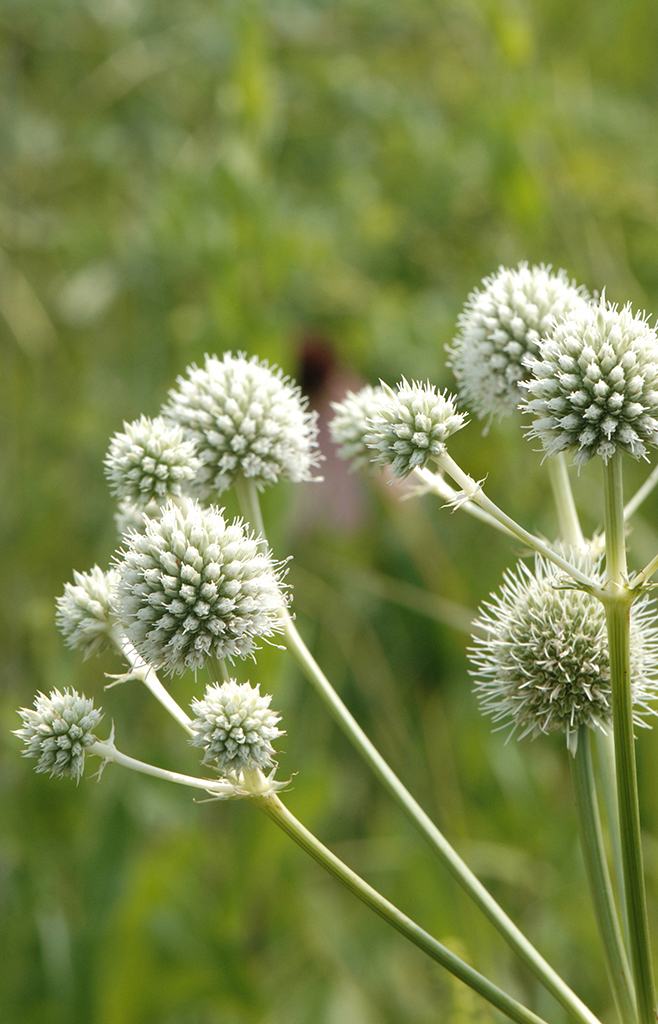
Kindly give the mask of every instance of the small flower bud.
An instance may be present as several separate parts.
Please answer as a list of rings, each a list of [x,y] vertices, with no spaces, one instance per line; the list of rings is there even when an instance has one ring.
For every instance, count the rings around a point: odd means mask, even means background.
[[[98,740],[93,731],[102,720],[102,711],[93,707],[93,701],[68,688],[62,693],[56,689],[47,697],[40,692],[34,701],[34,710],[23,708],[18,711],[23,721],[23,727],[13,732],[25,742],[24,756],[38,758],[37,772],[50,772],[50,776],[71,777],[78,781],[84,771],[85,749]]]
[[[366,385],[356,393],[348,391],[344,399],[339,402],[331,403],[336,415],[329,425],[332,439],[335,444],[339,445],[338,452],[339,457],[351,462],[351,470],[359,470],[369,465],[374,457],[365,440],[366,436],[371,431],[371,418],[385,394],[383,388]]]
[[[179,427],[167,425],[162,417],[152,419],[142,416],[137,420],[124,426],[124,432],[114,434],[104,462],[105,470],[113,495],[142,507],[153,501],[163,504],[170,498],[180,497],[188,490],[200,467],[193,441],[186,439],[183,430]]]
[[[113,630],[116,626],[116,613],[113,606],[119,576],[114,568],[104,573],[97,565],[88,573],[73,572],[75,584],[67,583],[63,595],[57,599],[57,609],[56,622],[68,646],[83,651],[85,659],[93,655],[99,655],[113,646]]]
[[[390,465],[395,477],[405,477],[416,467],[422,468],[445,451],[445,442],[449,436],[463,427],[466,419],[465,415],[456,411],[454,398],[445,392],[437,393],[436,387],[428,383],[423,385],[417,382],[408,383],[404,378],[395,391],[382,383],[383,398],[376,405],[370,417],[370,429],[365,438],[367,446],[373,450],[373,461],[382,466]]]
[[[214,356],[206,356],[204,369],[190,365],[187,378],[178,377],[178,390],[172,390],[163,414],[170,421],[183,427],[188,437],[194,441],[203,466],[197,477],[195,493],[204,501],[231,487],[238,473],[255,482],[259,489],[281,480],[298,482],[312,479],[312,468],[318,464],[316,413],[307,411],[307,402],[299,388],[276,368],[270,368],[266,361],[225,353],[221,360]]]
[[[119,562],[118,610],[128,638],[146,662],[171,674],[202,667],[209,655],[222,659],[245,658],[257,649],[256,639],[280,632],[279,611],[285,599],[280,587],[282,571],[269,554],[259,550],[259,540],[247,531],[239,519],[228,524],[216,508],[203,508],[195,502],[185,512],[171,504],[164,507],[160,520],[145,518],[144,533],[133,531],[125,536],[126,547]]]
[[[518,383],[529,375],[525,362],[526,357],[537,355],[540,340],[555,320],[586,304],[587,292],[570,282],[564,269],[552,274],[550,266],[528,267],[526,263],[520,263],[518,269],[499,268],[498,272],[484,279],[482,290],[476,289],[470,294],[458,321],[459,332],[448,349],[450,363],[455,374],[462,403],[480,417],[506,417],[516,409],[522,397],[518,390]]]
[[[255,768],[264,769],[272,764],[275,752],[271,742],[285,733],[276,727],[281,717],[270,709],[271,695],[260,696],[259,686],[254,687],[247,683],[240,685],[233,679],[220,685],[216,684],[207,685],[203,700],[194,699],[191,706],[195,717],[191,723],[195,734],[189,742],[194,746],[204,749],[203,764],[215,761],[223,772],[238,772]]]

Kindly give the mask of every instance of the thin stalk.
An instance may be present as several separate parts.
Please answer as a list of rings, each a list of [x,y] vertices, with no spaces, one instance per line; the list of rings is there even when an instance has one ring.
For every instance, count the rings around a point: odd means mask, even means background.
[[[206,779],[189,776],[163,769],[138,760],[124,754],[115,747],[112,741],[97,741],[86,748],[87,752],[101,757],[106,763],[111,762],[147,775],[190,787],[203,790],[214,795],[226,798],[236,795],[236,787],[228,781],[213,779]]]
[[[447,483],[442,475],[425,468],[416,467],[411,474],[421,485],[418,490],[424,493],[432,493],[443,499],[449,504],[453,504],[459,497],[458,492]],[[470,500],[464,500],[459,507],[476,519],[516,540],[515,534],[499,521]]]
[[[631,974],[620,930],[605,854],[592,765],[589,728],[582,724],[578,730],[578,741],[575,756],[570,759],[582,849],[609,981],[621,1024],[637,1024],[637,1016]]]
[[[608,634],[621,842],[630,937],[630,948],[640,1023],[656,1024],[655,1001],[641,843],[641,835],[632,707],[630,660],[630,609],[632,597],[625,583],[627,573],[624,537],[623,494],[621,452],[617,452],[609,461],[604,470],[604,487],[607,579],[605,605]]]
[[[463,961],[421,928],[356,874],[325,847],[297,820],[275,795],[251,797],[252,801],[306,852],[365,904],[439,964],[466,984],[517,1024],[545,1024],[542,1019],[509,996]]]
[[[571,547],[582,550],[586,548],[585,542],[579,520],[568,475],[567,465],[563,452],[547,460],[548,472],[556,507],[560,535]]]
[[[598,769],[605,806],[614,867],[616,884],[621,912],[622,926],[626,949],[630,948],[621,845],[614,747],[614,737],[612,731],[605,733],[597,729],[595,735],[598,758]]]
[[[310,683],[338,725],[385,788],[428,843],[443,864],[501,934],[507,943],[567,1011],[572,1019],[580,1024],[598,1024],[597,1018],[547,962],[498,904],[405,787],[352,716],[307,648],[286,608],[282,607],[281,614],[286,646],[296,659]],[[252,506],[259,504],[256,488],[250,485],[250,501],[241,500],[243,514],[250,518]],[[259,506],[251,524],[265,537]]]
[[[133,680],[141,681],[175,720],[182,726],[189,735],[195,735],[191,725],[191,719],[168,692],[158,677],[155,671],[138,653],[132,644],[124,635],[118,633],[113,635],[114,642],[119,652],[128,663],[131,670],[127,673],[111,677],[114,681],[110,686]]]
[[[635,512],[646,499],[658,483],[658,465],[652,471],[646,481],[640,487],[624,508],[624,519],[627,521]]]

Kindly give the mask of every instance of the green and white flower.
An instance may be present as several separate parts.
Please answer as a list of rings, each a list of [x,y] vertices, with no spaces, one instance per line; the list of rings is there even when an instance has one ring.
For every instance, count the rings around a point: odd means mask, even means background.
[[[372,463],[373,455],[366,442],[366,437],[371,429],[371,419],[375,412],[379,403],[385,398],[384,388],[367,385],[355,393],[348,391],[343,401],[331,403],[335,415],[329,426],[332,440],[338,446],[338,454],[340,458],[351,462],[351,470],[359,470]]]
[[[23,721],[23,727],[13,731],[25,743],[24,756],[38,758],[37,773],[49,772],[51,776],[74,778],[77,782],[83,773],[86,748],[98,741],[94,732],[102,718],[102,711],[93,707],[93,701],[68,688],[63,693],[56,689],[47,697],[41,693],[35,698],[34,709],[23,708],[18,711]]]
[[[200,463],[195,454],[194,442],[186,438],[182,428],[168,425],[162,417],[151,419],[143,415],[131,424],[124,424],[124,432],[115,433],[104,462],[105,471],[113,494],[121,500],[128,501],[141,508],[154,501],[161,504],[172,498],[178,498],[188,491],[200,468]]]
[[[261,695],[258,686],[254,687],[247,683],[240,685],[233,679],[220,684],[207,685],[203,700],[195,699],[191,706],[194,716],[192,727],[195,734],[189,743],[204,750],[203,764],[215,761],[221,771],[238,773],[244,770],[263,769],[272,765],[275,752],[271,742],[285,733],[276,727],[281,717],[270,709],[271,695]]]
[[[117,614],[114,605],[119,577],[118,571],[111,569],[105,572],[95,565],[88,574],[74,571],[74,584],[66,583],[63,595],[57,599],[56,622],[68,646],[82,651],[85,659],[93,655],[99,655],[113,646],[116,640]]]

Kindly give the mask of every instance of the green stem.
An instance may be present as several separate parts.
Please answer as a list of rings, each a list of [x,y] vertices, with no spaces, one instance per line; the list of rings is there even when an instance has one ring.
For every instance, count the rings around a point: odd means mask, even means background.
[[[463,961],[421,928],[357,875],[316,839],[290,812],[275,795],[251,797],[252,801],[304,850],[364,903],[439,964],[470,987],[517,1024],[543,1024],[542,1019],[509,996]]]
[[[588,727],[582,724],[578,730],[577,749],[571,763],[582,849],[591,892],[608,975],[620,1021],[624,1024],[636,1024],[637,1018],[630,971],[619,925],[605,854],[595,786]]]
[[[189,735],[194,735],[191,725],[191,719],[168,692],[160,680],[155,671],[137,652],[132,644],[123,634],[113,633],[113,640],[118,651],[128,663],[130,669],[128,673],[108,677],[114,680],[109,686],[132,680],[141,681],[175,720],[184,728]]]
[[[560,536],[573,548],[582,549],[586,547],[579,520],[568,475],[567,465],[563,453],[559,453],[558,455],[547,459],[548,472],[556,507]]]
[[[630,659],[630,609],[633,597],[626,585],[626,556],[624,538],[623,493],[621,453],[617,452],[609,461],[604,470],[604,488],[607,578],[605,605],[608,634],[621,842],[630,939],[630,947],[640,1024],[656,1024],[655,1000],[644,880],[632,706]]]
[[[598,768],[605,805],[615,873],[615,877],[621,912],[623,933],[627,950],[629,946],[629,938],[621,842],[614,747],[614,737],[612,731],[605,733],[597,729],[595,734],[598,758]]]
[[[624,515],[625,521],[629,519],[646,499],[658,484],[658,465],[652,471],[647,479],[625,506],[624,511]]]
[[[432,493],[443,499],[449,504],[453,504],[459,497],[458,492],[438,473],[434,473],[429,469],[416,467],[411,474],[420,484],[419,493]],[[472,501],[466,500],[460,503],[460,508],[475,518],[493,528],[515,539],[515,535],[504,525]]]
[[[294,656],[308,679],[338,725],[389,793],[428,843],[444,865],[522,960],[567,1011],[573,1020],[582,1024],[599,1024],[595,1016],[540,954],[494,899],[405,787],[363,731],[339,697],[307,648],[287,610],[282,607],[281,614],[287,648]],[[252,484],[250,500],[242,503],[243,515],[251,516],[250,508],[258,502],[258,495]],[[259,508],[251,523],[264,536]]]

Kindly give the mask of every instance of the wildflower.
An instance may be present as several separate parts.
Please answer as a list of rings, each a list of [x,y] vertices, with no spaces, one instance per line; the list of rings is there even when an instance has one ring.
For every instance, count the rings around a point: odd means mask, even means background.
[[[481,708],[502,726],[509,723],[520,738],[556,731],[565,732],[569,749],[575,753],[579,725],[607,730],[612,721],[610,668],[604,607],[600,601],[583,591],[562,586],[558,568],[538,555],[533,571],[520,561],[515,570],[506,572],[500,591],[485,603],[475,624],[487,635],[475,638],[469,653]],[[653,624],[654,609],[644,597],[631,608],[631,667],[635,725],[645,724],[640,716],[651,711],[647,702],[656,696],[655,672],[658,667],[658,631]],[[600,578],[600,570],[580,560],[593,578]]]
[[[133,531],[125,536],[126,547],[117,566],[120,576],[118,589],[120,614],[127,636],[144,660],[171,673],[200,668],[209,656],[230,660],[247,657],[257,648],[257,639],[279,632],[279,611],[285,599],[280,588],[281,570],[268,553],[259,550],[259,540],[247,531],[240,519],[228,524],[217,508],[204,509],[195,501],[185,511],[171,504],[164,506],[160,520],[145,518],[144,533]]]
[[[344,399],[331,405],[336,415],[329,425],[332,439],[335,444],[339,445],[338,454],[340,458],[350,461],[352,470],[362,469],[370,463],[373,456],[364,439],[371,429],[370,419],[376,410],[378,403],[384,398],[384,388],[367,385],[356,393],[348,391]]]
[[[272,765],[274,753],[272,742],[284,733],[276,727],[281,717],[270,709],[271,695],[261,696],[258,686],[254,687],[247,683],[240,685],[232,679],[220,685],[216,684],[207,685],[203,700],[194,699],[191,706],[195,717],[191,723],[195,734],[189,742],[194,746],[204,749],[203,764],[215,761],[223,772],[239,772],[243,770],[262,769]]]
[[[390,465],[395,477],[405,477],[416,467],[423,467],[445,451],[445,442],[449,436],[461,428],[465,422],[465,415],[456,411],[454,398],[445,392],[437,393],[436,387],[428,383],[423,385],[417,382],[409,383],[403,378],[395,393],[388,385],[382,384],[383,398],[376,405],[370,418],[370,430],[365,436],[366,445],[374,451],[373,460],[379,465]]]
[[[23,708],[18,711],[23,721],[23,728],[14,731],[25,743],[24,756],[38,758],[37,772],[50,772],[50,776],[71,777],[78,781],[84,771],[85,749],[98,740],[93,732],[102,719],[102,711],[94,708],[92,700],[78,694],[75,690],[66,688],[63,693],[56,689],[47,697],[40,692],[34,701],[34,710]]]
[[[229,488],[239,473],[255,483],[260,489],[279,480],[298,482],[312,479],[311,469],[318,464],[316,413],[307,411],[307,402],[299,388],[276,368],[270,368],[266,361],[225,353],[221,360],[214,356],[206,356],[204,368],[188,367],[188,378],[178,377],[178,390],[170,390],[170,399],[162,412],[168,420],[183,427],[188,437],[194,441],[203,466],[197,477],[195,493],[204,500]]]
[[[99,655],[113,646],[117,619],[113,604],[119,577],[115,569],[105,572],[95,565],[88,574],[74,571],[74,584],[66,583],[63,595],[57,599],[57,609],[56,622],[69,646],[83,651],[85,659],[93,655]]]
[[[200,464],[195,454],[194,442],[186,438],[182,428],[168,425],[161,416],[154,419],[142,416],[137,420],[124,426],[124,431],[114,435],[104,462],[105,470],[113,493],[120,499],[129,501],[140,507],[146,506],[150,502],[164,503],[169,498],[181,497],[197,474]]]
[[[545,450],[552,455],[568,449],[575,451],[574,462],[582,465],[598,454],[606,463],[619,450],[638,458],[646,456],[646,443],[658,446],[658,337],[643,316],[634,315],[628,304],[621,310],[603,298],[598,304],[574,310],[561,322],[556,325],[542,345],[539,356],[527,362],[533,376],[526,384],[529,396],[524,408],[536,416],[529,435],[540,439]]]
[[[458,321],[459,332],[448,349],[451,364],[458,382],[460,396],[464,404],[480,417],[506,417],[516,409],[521,398],[517,384],[529,375],[524,360],[537,354],[540,340],[555,321],[569,313],[586,305],[587,295],[583,289],[570,282],[564,269],[552,274],[550,266],[529,267],[523,261],[516,269],[499,268],[498,272],[484,279],[482,290],[476,289],[470,294]]]

